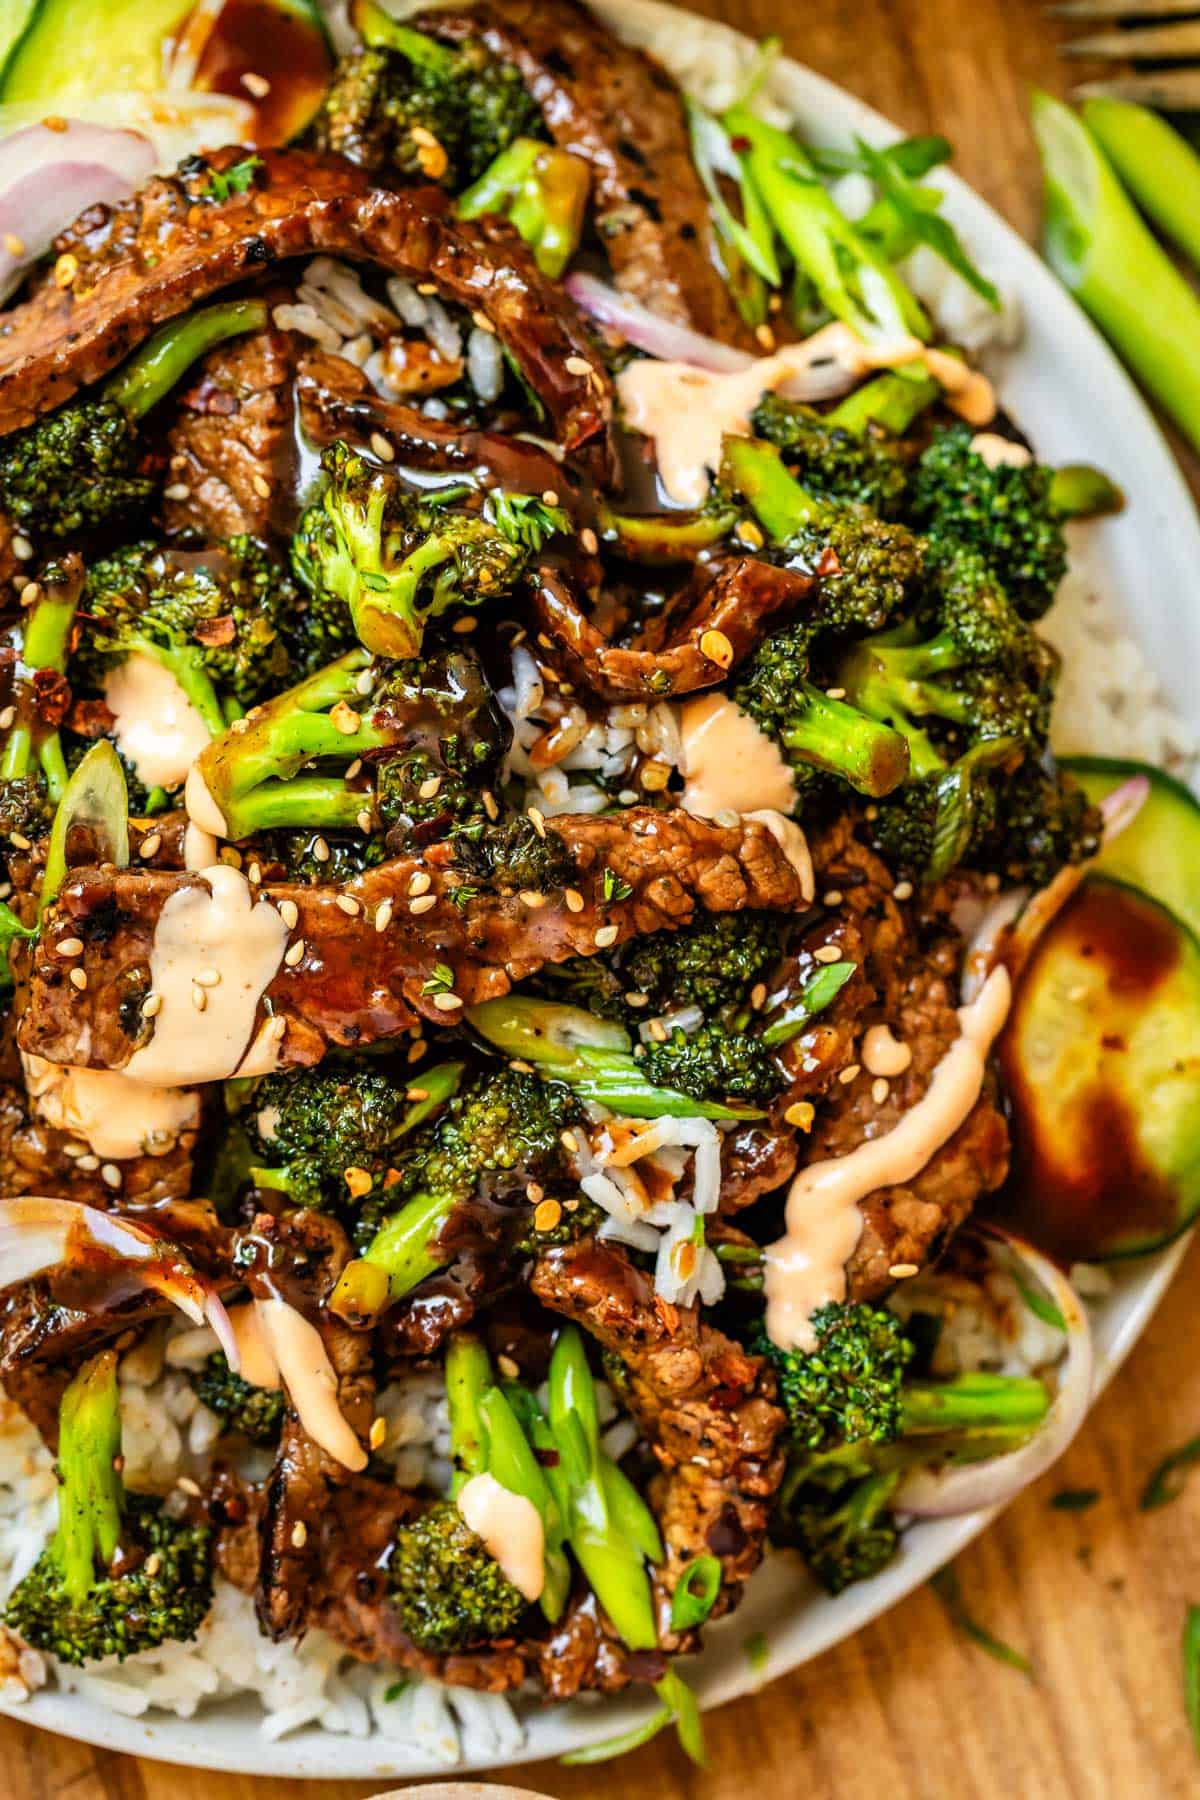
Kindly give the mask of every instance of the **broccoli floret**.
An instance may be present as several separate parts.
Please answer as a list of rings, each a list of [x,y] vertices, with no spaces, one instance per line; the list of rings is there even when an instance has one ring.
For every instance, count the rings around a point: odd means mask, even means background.
[[[33,1645],[77,1666],[112,1655],[123,1658],[168,1640],[192,1639],[212,1604],[211,1529],[170,1519],[155,1499],[126,1495],[119,1475],[121,1434],[116,1352],[105,1351],[83,1366],[64,1394],[59,1417],[59,1522],[52,1540],[5,1605],[4,1622]]]
[[[42,570],[39,598],[26,615],[13,671],[12,714],[0,751],[0,832],[33,840],[48,826],[69,777],[58,729],[71,696],[64,674],[83,581],[83,568],[78,556],[72,555]]]
[[[766,1105],[786,1086],[786,1079],[773,1053],[754,1035],[729,1029],[720,1021],[708,1021],[690,1034],[677,1028],[664,1043],[650,1042],[639,1062],[644,1076],[657,1086],[677,1089],[698,1099],[715,1098],[742,1099]]]
[[[825,414],[776,394],[765,395],[751,417],[754,434],[776,446],[795,475],[810,493],[844,504],[860,505],[878,517],[892,519],[902,515],[909,482],[909,459],[900,440],[922,410],[934,402],[940,391],[934,382],[884,373],[866,384]]]
[[[506,1575],[479,1537],[467,1526],[453,1501],[442,1501],[396,1531],[389,1563],[389,1581],[392,1598],[404,1630],[418,1647],[429,1652],[452,1652],[513,1635],[529,1603]]]
[[[332,1067],[269,1075],[260,1083],[246,1128],[252,1147],[264,1161],[250,1171],[257,1184],[286,1191],[296,1203],[320,1208],[359,1203],[369,1192],[379,1196],[401,1145],[454,1094],[462,1077],[462,1063],[445,1063],[405,1079],[364,1066],[339,1070]]]
[[[265,325],[268,315],[265,303],[254,301],[222,302],[164,325],[94,397],[70,403],[0,440],[0,505],[22,531],[54,540],[130,518],[144,508],[154,491],[154,482],[145,470],[137,422],[173,387],[197,358],[224,339]]]
[[[172,673],[215,737],[226,728],[223,696],[247,707],[282,682],[290,663],[281,628],[295,606],[296,590],[285,567],[275,561],[264,542],[241,534],[198,552],[163,548],[148,541],[128,545],[91,565],[82,606],[84,628],[72,660],[72,670],[84,682],[102,689],[106,672],[133,655],[149,656]]]
[[[476,657],[464,651],[391,664],[373,665],[365,651],[356,650],[259,706],[250,722],[241,721],[207,748],[192,769],[190,793],[205,788],[229,838],[240,838],[275,828],[315,831],[354,829],[369,835],[380,821],[397,829],[403,842],[426,840],[473,810],[472,795],[491,779],[508,744],[509,730]],[[432,775],[439,779],[436,791],[420,792]],[[413,792],[413,775],[420,768],[428,770]]]
[[[768,975],[781,957],[781,921],[779,915],[764,911],[747,911],[734,914],[708,915],[681,929],[633,940],[620,964],[623,991],[646,996],[647,1005],[637,1009],[643,1018],[693,1005],[699,1007],[706,1019],[742,1002],[754,984]]]
[[[1066,865],[1085,861],[1100,852],[1103,818],[1076,781],[1064,771],[1029,758],[1014,772],[1006,776],[994,806],[978,819],[972,839],[971,856],[981,869],[999,871],[1008,880],[1042,888]]]
[[[900,1387],[914,1352],[897,1317],[888,1311],[863,1304],[837,1302],[821,1307],[812,1318],[817,1344],[813,1352],[781,1351],[760,1329],[754,1340],[754,1348],[773,1362],[794,1442],[812,1451],[826,1450],[836,1444],[859,1441],[886,1442],[897,1436],[900,1422]]]
[[[1065,535],[1052,503],[1053,470],[1033,460],[1022,467],[1003,461],[992,467],[972,448],[972,428],[958,423],[939,432],[920,459],[913,480],[909,516],[914,525],[934,540],[973,549],[983,558],[1024,618],[1037,619],[1047,610],[1067,569]]]
[[[451,1213],[483,1190],[490,1198],[518,1197],[534,1181],[543,1191],[564,1181],[570,1167],[561,1134],[580,1120],[581,1108],[569,1087],[506,1068],[480,1072],[444,1107],[435,1123],[413,1137],[395,1163],[400,1178],[378,1200],[373,1196],[363,1208],[358,1234],[361,1241],[387,1208],[393,1209],[364,1250],[365,1259],[388,1272],[392,1299],[399,1298],[450,1258],[436,1241]]]
[[[497,154],[520,135],[541,131],[540,114],[515,68],[493,56],[478,39],[459,46],[446,45],[393,19],[376,6],[356,1],[352,17],[367,46],[341,60],[309,134],[314,147],[340,154],[374,171],[395,171],[443,182],[454,191],[479,177]]]
[[[241,1433],[256,1444],[271,1445],[279,1440],[287,1402],[282,1389],[256,1388],[231,1370],[224,1354],[218,1350],[208,1357],[202,1369],[193,1379],[197,1398],[220,1418],[226,1431]]]
[[[832,1489],[814,1481],[794,1492],[785,1532],[776,1535],[800,1551],[816,1581],[831,1594],[839,1594],[849,1585],[876,1575],[892,1561],[899,1547],[900,1533],[889,1504],[901,1476],[894,1470],[836,1484]]]
[[[511,594],[529,570],[534,552],[566,517],[534,500],[541,513],[554,514],[545,533],[534,528],[539,514],[530,511],[528,496],[486,497],[470,511],[450,503],[465,498],[461,486],[446,491],[445,496],[409,487],[395,471],[372,463],[339,440],[324,453],[321,464],[329,479],[321,497],[305,511],[291,549],[297,574],[309,591],[344,602],[359,640],[373,652],[397,659],[418,656],[426,627],[432,619]]]

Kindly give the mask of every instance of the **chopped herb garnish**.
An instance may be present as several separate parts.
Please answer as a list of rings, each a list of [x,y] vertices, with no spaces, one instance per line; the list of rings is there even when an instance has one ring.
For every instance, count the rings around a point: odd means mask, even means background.
[[[480,890],[476,887],[466,884],[461,884],[452,890],[449,897],[454,905],[461,911],[465,911],[468,903],[476,897]]]
[[[756,1674],[760,1674],[766,1669],[769,1653],[769,1643],[766,1634],[760,1631],[751,1634],[744,1639],[743,1648],[751,1668]]]
[[[1196,1749],[1200,1754],[1200,1606],[1189,1604],[1186,1613],[1182,1641],[1184,1696],[1186,1712]]]
[[[453,971],[447,964],[439,962],[435,964],[431,973],[422,986],[422,993],[428,995],[451,991],[453,987],[454,979]]]
[[[649,1742],[672,1720],[671,1707],[662,1706],[639,1725],[613,1737],[564,1755],[560,1760],[564,1765],[577,1766],[603,1762],[622,1756]]]
[[[633,891],[632,886],[621,878],[607,865],[602,873],[602,897],[605,902],[618,902],[629,898]]]
[[[1051,1498],[1050,1505],[1052,1509],[1065,1512],[1081,1512],[1089,1509],[1098,1502],[1100,1495],[1099,1490],[1092,1488],[1062,1489]]]
[[[698,1626],[709,1616],[720,1590],[722,1571],[719,1559],[711,1554],[703,1554],[690,1561],[681,1573],[672,1598],[670,1621],[673,1630],[682,1631]]]
[[[258,172],[263,166],[263,159],[255,155],[243,159],[224,170],[211,170],[204,197],[214,202],[222,202],[248,191]]]
[[[1060,1310],[1047,1298],[1040,1294],[1034,1286],[1027,1281],[1014,1266],[1009,1271],[1022,1299],[1031,1312],[1044,1323],[1062,1332],[1067,1331],[1066,1322]]]
[[[1186,1442],[1166,1456],[1151,1475],[1142,1493],[1139,1504],[1141,1510],[1152,1510],[1178,1498],[1183,1491],[1192,1467],[1200,1460],[1200,1435]]]
[[[931,1578],[930,1585],[941,1600],[953,1624],[987,1653],[1032,1678],[1034,1671],[1029,1659],[1017,1650],[994,1637],[970,1615],[963,1600],[957,1576],[952,1565],[947,1564]]]
[[[391,1684],[385,1691],[383,1697],[385,1703],[390,1703],[396,1700],[413,1685],[410,1678],[403,1678]]]

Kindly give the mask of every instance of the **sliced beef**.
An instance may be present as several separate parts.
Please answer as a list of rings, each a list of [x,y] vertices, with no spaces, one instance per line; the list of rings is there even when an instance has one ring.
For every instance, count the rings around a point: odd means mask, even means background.
[[[289,531],[294,525],[294,404],[292,387],[297,343],[292,334],[269,328],[217,347],[198,366],[186,389],[176,398],[177,415],[167,438],[170,477],[162,520],[169,531],[193,528],[209,539],[223,539],[242,532],[261,537]]]
[[[731,667],[755,650],[768,621],[800,607],[813,589],[812,577],[747,556],[722,556],[696,567],[662,641],[613,644],[586,613],[571,581],[559,570],[541,568],[534,592],[534,609],[540,628],[562,657],[572,678],[589,692],[607,701],[648,700],[689,693],[722,683]]]
[[[376,188],[351,164],[298,151],[266,150],[249,190],[218,202],[209,198],[211,174],[241,159],[243,151],[232,146],[172,177],[155,177],[127,203],[91,209],[57,241],[56,249],[73,253],[79,266],[72,285],[46,284],[0,320],[0,434],[22,427],[114,369],[160,324],[230,286],[254,280],[286,259],[322,252],[370,263],[412,279],[432,282],[445,298],[486,316],[546,407],[560,441],[571,449],[606,431],[611,389],[577,313],[560,289],[543,277],[517,235],[499,220],[457,221],[442,190],[421,187],[398,192]]]
[[[676,1308],[657,1299],[651,1277],[635,1267],[622,1249],[586,1240],[543,1256],[531,1277],[532,1292],[550,1309],[574,1320],[624,1364],[626,1388],[623,1396],[663,1467],[649,1489],[668,1553],[660,1577],[669,1595],[685,1565],[699,1554],[717,1554],[724,1572],[723,1607],[730,1605],[762,1556],[770,1502],[782,1478],[784,1414],[775,1402],[775,1376],[765,1363],[703,1320],[696,1308]]]
[[[265,991],[264,1002],[287,1022],[280,1052],[285,1063],[315,1063],[329,1045],[359,1046],[403,1032],[421,1017],[434,1024],[456,1023],[462,1009],[437,1007],[446,990],[439,964],[451,970],[454,994],[466,1005],[500,995],[544,965],[595,952],[609,942],[687,924],[699,910],[724,913],[750,908],[793,909],[802,903],[801,880],[764,824],[748,820],[728,828],[675,811],[632,808],[612,816],[565,816],[546,822],[568,849],[575,871],[574,887],[534,900],[480,891],[460,908],[451,898],[457,883],[449,845],[434,846],[422,860],[403,858],[380,865],[340,888],[263,885],[266,902],[293,901],[305,950],[299,963],[281,966]],[[120,1069],[152,1029],[141,1013],[156,922],[168,897],[200,876],[100,867],[73,871],[32,961],[31,1001],[20,1026],[21,1047],[54,1062]],[[409,911],[410,881],[419,872],[429,875],[434,906],[416,918]],[[604,901],[605,870],[632,889],[622,902]],[[83,942],[81,955],[58,955],[57,944],[71,937]],[[81,992],[66,978],[69,967],[82,968],[89,979]],[[391,902],[391,923],[377,930],[379,907]],[[355,898],[359,910],[347,915],[337,898]]]
[[[591,164],[596,202],[596,224],[620,286],[659,315],[729,342],[754,346],[721,273],[708,200],[692,160],[683,102],[675,82],[652,56],[623,44],[589,9],[570,0],[490,0],[486,5],[432,11],[417,21],[424,29],[455,41],[480,39],[495,55],[518,69],[557,144]]]

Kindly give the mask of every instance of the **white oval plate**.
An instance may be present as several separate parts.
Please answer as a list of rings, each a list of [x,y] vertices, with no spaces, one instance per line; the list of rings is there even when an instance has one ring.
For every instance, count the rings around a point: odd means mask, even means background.
[[[1026,318],[1021,345],[1005,358],[1000,377],[1003,399],[1048,461],[1094,461],[1117,480],[1130,501],[1124,514],[1089,530],[1088,563],[1097,587],[1137,638],[1179,712],[1197,713],[1194,672],[1200,665],[1200,608],[1191,603],[1200,556],[1200,523],[1188,488],[1150,413],[1108,347],[1024,241],[962,181],[938,171],[948,214],[990,274],[1017,292]],[[833,1598],[815,1593],[792,1557],[773,1557],[726,1628],[714,1627],[708,1649],[689,1671],[707,1707],[724,1703],[826,1650],[898,1601],[965,1546],[995,1515],[989,1512],[912,1528],[896,1561],[878,1578]],[[256,1775],[365,1779],[444,1773],[445,1764],[399,1755],[380,1738],[361,1740],[309,1728],[272,1744],[260,1735],[258,1705],[227,1701],[188,1721],[161,1714],[143,1720],[117,1716],[79,1697],[46,1690],[11,1711],[23,1721],[110,1749],[205,1768]],[[1100,1386],[1107,1382],[1145,1327],[1183,1255],[1184,1244],[1118,1270],[1115,1289],[1095,1317]],[[592,0],[598,11],[686,78],[687,65],[707,45],[748,49],[742,34],[653,0]],[[812,140],[843,144],[854,135],[883,144],[899,135],[882,117],[800,64],[785,61],[774,88]],[[578,1703],[528,1712],[526,1742],[514,1762],[552,1757],[624,1730],[645,1713],[647,1703],[626,1697],[606,1703]],[[752,1670],[741,1646],[752,1631],[765,1633],[769,1647],[766,1667]],[[689,34],[686,56],[671,53],[682,23]]]

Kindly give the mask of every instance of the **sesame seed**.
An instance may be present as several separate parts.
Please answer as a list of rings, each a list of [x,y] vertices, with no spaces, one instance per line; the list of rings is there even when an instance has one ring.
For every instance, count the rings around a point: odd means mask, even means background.
[[[619,934],[619,929],[617,925],[613,924],[598,928],[594,934],[594,942],[597,947],[602,949],[610,947],[615,943]]]
[[[301,937],[294,940],[285,953],[283,960],[288,967],[296,967],[304,957],[305,951],[305,939]]]
[[[57,258],[54,269],[54,279],[56,286],[62,289],[68,288],[74,281],[78,272],[78,260],[71,252],[65,252]]]
[[[107,1162],[101,1165],[100,1172],[101,1178],[106,1185],[115,1190],[121,1188],[123,1178],[120,1170],[113,1162]]]
[[[886,1100],[890,1090],[888,1081],[882,1077],[873,1080],[871,1092],[873,1101],[877,1105],[882,1105]]]
[[[546,902],[547,896],[535,890],[520,890],[518,897],[526,907],[535,910],[543,906]]]
[[[40,584],[35,581],[29,581],[23,587],[20,594],[20,604],[24,607],[33,606],[41,597],[42,590]]]
[[[643,788],[649,792],[660,792],[665,790],[669,782],[671,773],[670,766],[657,760],[650,760],[642,766],[639,779]]]
[[[356,815],[356,819],[359,829],[365,833],[369,833],[372,827],[373,822],[371,814],[368,810],[364,809]]]
[[[544,1190],[540,1184],[532,1180],[527,1183],[525,1191],[526,1197],[533,1206],[539,1203],[544,1197]]]
[[[828,964],[839,960],[841,952],[838,946],[831,944],[819,947],[814,953],[814,960],[823,964]]]
[[[191,988],[191,997],[194,1008],[202,1013],[207,1007],[207,994],[204,988],[193,984]]]
[[[445,1012],[458,1011],[462,1006],[463,1002],[458,995],[450,993],[439,993],[433,996],[433,1004],[437,1010]]]
[[[839,1082],[844,1085],[848,1085],[854,1081],[861,1071],[861,1065],[854,1063],[841,1070],[838,1076]]]
[[[713,822],[725,829],[734,829],[740,824],[740,815],[732,808],[721,808],[713,816]]]
[[[484,789],[481,796],[485,811],[490,821],[495,822],[499,816],[499,806],[490,790]]]
[[[355,689],[360,695],[364,696],[370,693],[374,684],[375,677],[373,668],[363,669],[357,677],[355,683]]]
[[[535,831],[539,838],[545,839],[546,835],[545,815],[534,805],[527,808],[527,815],[534,827]]]
[[[387,1425],[385,1419],[381,1416],[377,1416],[372,1422],[369,1435],[369,1445],[371,1449],[377,1451],[384,1445],[387,1437]]]
[[[579,1149],[579,1143],[575,1134],[570,1129],[565,1129],[560,1134],[560,1141],[563,1147],[571,1154],[577,1153]]]
[[[323,837],[319,836],[314,841],[312,847],[312,854],[317,861],[324,863],[329,861],[331,853],[329,845]]]
[[[145,1574],[151,1577],[155,1576],[160,1572],[162,1565],[162,1558],[156,1551],[147,1557],[143,1567]]]
[[[625,788],[620,790],[617,797],[620,803],[627,806],[635,804],[638,799],[638,794],[633,788]]]
[[[648,1035],[658,1043],[666,1042],[669,1035],[666,1027],[661,1019],[651,1019],[647,1027]]]
[[[417,284],[417,292],[424,296],[431,296],[436,294],[438,290],[436,284],[431,282],[423,282]]]
[[[438,903],[436,894],[428,893],[413,899],[409,902],[409,913],[415,916],[419,916],[431,910]]]
[[[373,1178],[368,1170],[360,1166],[352,1165],[343,1169],[343,1177],[350,1193],[353,1198],[362,1198],[369,1192],[373,1184]]]
[[[140,849],[140,854],[143,859],[153,858],[161,847],[162,841],[161,832],[152,832],[143,839]]]
[[[307,1541],[307,1526],[303,1520],[297,1520],[293,1527],[290,1537],[292,1548],[299,1549],[303,1548]]]
[[[242,84],[249,93],[256,99],[263,99],[270,91],[271,83],[267,78],[255,72],[250,71],[243,74],[241,78]]]
[[[452,630],[455,634],[464,636],[472,633],[476,630],[478,621],[474,616],[466,615],[453,622]]]
[[[82,954],[84,947],[82,940],[74,936],[59,939],[56,948],[57,954],[64,957],[74,957]]]
[[[146,1018],[153,1018],[161,1011],[163,1003],[163,997],[160,993],[152,991],[146,995],[142,1005],[142,1015]]]
[[[913,885],[910,881],[904,880],[895,885],[892,896],[899,901],[904,901],[912,897],[913,891]]]
[[[79,1157],[76,1166],[82,1171],[90,1173],[96,1171],[100,1166],[100,1158],[92,1152]]]
[[[282,919],[289,930],[294,930],[299,920],[298,906],[293,900],[285,898],[278,903],[278,910]]]
[[[764,534],[753,520],[743,520],[738,525],[734,535],[739,542],[751,549],[761,549],[765,542]]]
[[[387,462],[393,461],[395,457],[394,447],[382,433],[375,431],[370,434],[370,446],[375,455],[382,461]]]
[[[842,903],[844,896],[841,890],[834,889],[828,892],[823,898],[823,904],[828,907],[833,908],[838,906]]]
[[[382,933],[391,921],[394,908],[394,901],[390,897],[381,902],[377,909],[374,921],[376,931]]]
[[[806,1132],[810,1130],[815,1116],[815,1109],[812,1103],[808,1101],[800,1101],[792,1104],[786,1110],[784,1116],[786,1122]]]
[[[34,554],[34,548],[29,539],[22,534],[14,533],[11,542],[12,553],[20,560],[30,560]]]
[[[562,1207],[558,1200],[551,1198],[540,1202],[535,1209],[534,1216],[535,1228],[539,1231],[549,1231],[554,1229],[562,1218]]]
[[[176,1481],[176,1488],[190,1498],[201,1498],[201,1488],[193,1478],[181,1474]]]
[[[221,973],[216,967],[206,967],[196,973],[193,978],[195,983],[201,987],[207,989],[219,985],[221,981]]]
[[[409,1048],[407,1059],[410,1064],[420,1061],[426,1053],[428,1046],[424,1039],[418,1036]]]
[[[69,979],[74,987],[79,991],[85,991],[88,985],[88,976],[82,968],[77,967],[71,970]]]
[[[347,736],[355,734],[361,727],[361,715],[340,699],[330,710],[329,719],[339,733]]]
[[[171,501],[185,501],[190,498],[191,490],[188,484],[181,482],[176,482],[168,485],[163,490],[164,498]]]
[[[441,784],[441,776],[434,775],[427,778],[420,785],[418,789],[418,797],[423,800],[433,799],[438,794]]]
[[[703,656],[723,669],[731,668],[733,659],[733,647],[731,641],[724,632],[714,629],[703,632],[698,645]]]
[[[24,851],[29,851],[32,847],[31,840],[23,834],[13,831],[10,835],[10,841],[15,848]]]
[[[919,1265],[909,1262],[907,1263],[898,1263],[891,1266],[888,1271],[889,1275],[895,1279],[911,1278],[919,1273]]]
[[[624,996],[626,1005],[635,1009],[641,1009],[649,1005],[649,997],[645,992],[631,991]]]
[[[85,1148],[84,1144],[67,1143],[63,1145],[63,1152],[70,1160],[75,1160],[85,1154]]]
[[[414,896],[426,893],[432,885],[431,878],[428,872],[422,869],[413,871],[408,884],[408,894]]]
[[[252,862],[249,866],[247,873],[247,879],[251,885],[259,885],[262,879],[261,868],[257,862]]]
[[[16,712],[15,706],[9,705],[0,710],[0,729],[6,730],[9,729],[15,720]]]
[[[548,506],[556,506],[559,500],[559,496],[556,490],[549,488],[542,492],[542,500]]]
[[[828,697],[835,700],[845,699],[846,691],[845,687],[830,687],[826,691]]]
[[[776,346],[776,336],[770,325],[764,321],[755,328],[755,337],[759,344],[768,351],[773,351]]]
[[[271,494],[271,485],[261,473],[255,472],[252,478],[252,485],[256,494],[262,498],[269,498]]]
[[[574,914],[580,913],[584,910],[585,902],[583,895],[577,890],[572,888],[567,888],[564,892],[564,900],[569,911]]]
[[[582,548],[587,555],[596,555],[600,546],[595,532],[590,527],[586,527],[579,533],[580,543]]]
[[[593,372],[592,366],[586,359],[576,355],[570,355],[565,360],[564,366],[567,372],[589,378]]]
[[[765,983],[760,982],[755,984],[751,991],[750,998],[751,1007],[755,1011],[760,1011],[764,1005],[767,997],[767,989]]]
[[[360,902],[353,896],[339,893],[335,898],[335,905],[349,916],[356,916],[360,910]]]
[[[361,771],[363,766],[363,762],[361,758],[356,758],[345,771],[344,780],[349,781],[354,780]]]
[[[479,311],[473,311],[471,316],[474,323],[479,329],[490,335],[496,335],[496,329],[492,322],[486,315]]]

